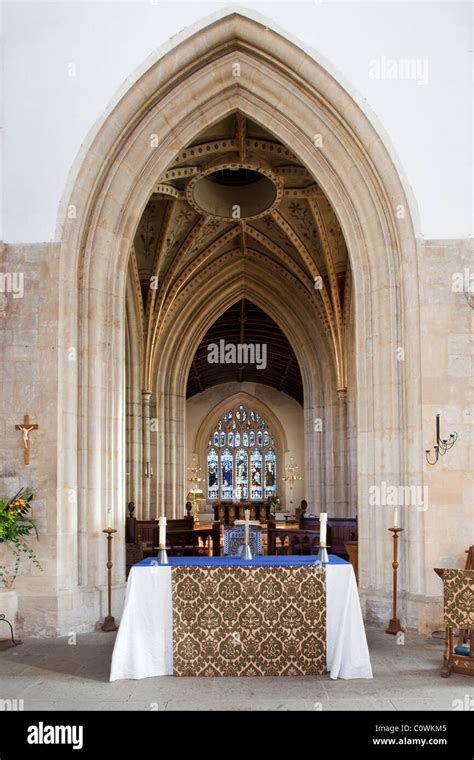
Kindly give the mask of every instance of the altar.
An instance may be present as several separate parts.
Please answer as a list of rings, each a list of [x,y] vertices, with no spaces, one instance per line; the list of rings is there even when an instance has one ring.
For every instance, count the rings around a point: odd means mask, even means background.
[[[112,658],[110,681],[170,675],[183,676],[280,676],[321,675],[328,671],[332,679],[373,678],[353,566],[333,555],[327,565],[315,564],[315,556],[260,556],[243,562],[239,557],[171,557],[168,565],[158,565],[156,559],[148,558],[133,566],[128,579],[125,604]]]

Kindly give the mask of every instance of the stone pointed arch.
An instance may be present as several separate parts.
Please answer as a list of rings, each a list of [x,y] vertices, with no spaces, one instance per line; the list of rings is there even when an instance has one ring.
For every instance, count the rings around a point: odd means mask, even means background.
[[[421,426],[417,249],[410,203],[393,158],[384,141],[362,109],[335,77],[297,45],[259,22],[232,12],[179,42],[135,80],[111,108],[82,153],[81,162],[63,207],[59,226],[61,283],[58,396],[58,504],[67,503],[66,494],[72,489],[78,493],[78,512],[58,508],[58,535],[65,558],[59,580],[60,588],[75,589],[95,624],[96,601],[84,602],[87,587],[90,601],[105,578],[103,527],[107,508],[113,509],[119,540],[123,540],[124,508],[124,309],[127,263],[134,232],[155,182],[199,132],[235,110],[265,126],[298,156],[319,184],[334,207],[345,237],[353,271],[356,332],[361,591],[380,609],[386,602],[390,579],[387,531],[388,517],[383,509],[368,508],[369,487],[380,482],[420,485],[423,481]],[[410,538],[404,564],[408,569],[401,586],[415,599],[424,592],[422,568],[423,524],[419,513],[405,519]],[[67,361],[67,348],[78,347],[78,363]],[[124,576],[121,558],[114,567],[118,578]],[[315,148],[314,135],[322,134],[323,148]],[[404,348],[404,362],[396,361],[398,347]],[[158,135],[158,148],[152,149],[150,137]],[[240,78],[233,77],[234,63],[240,65]]]
[[[335,394],[336,384],[329,352],[319,333],[314,332],[313,302],[303,286],[296,292],[292,275],[287,286],[277,269],[273,270],[262,260],[251,257],[242,258],[239,249],[227,253],[220,261],[219,266],[210,266],[198,275],[176,301],[175,312],[166,324],[157,349],[156,384],[158,441],[165,443],[156,462],[158,503],[165,504],[170,517],[180,513],[186,490],[186,483],[183,438],[185,426],[185,406],[187,377],[197,347],[213,323],[229,308],[244,297],[251,301],[267,313],[285,334],[292,346],[301,371],[304,391],[306,489],[312,503],[319,509],[325,502],[327,491],[324,477],[316,478],[316,472],[325,473],[322,437],[314,428],[314,419],[325,417]]]

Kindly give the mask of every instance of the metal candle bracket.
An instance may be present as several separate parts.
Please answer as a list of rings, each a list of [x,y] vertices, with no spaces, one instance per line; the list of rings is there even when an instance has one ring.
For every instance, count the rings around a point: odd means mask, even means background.
[[[450,434],[449,439],[441,439],[440,430],[440,414],[436,414],[436,443],[434,446],[434,461],[430,461],[430,448],[425,451],[426,460],[429,465],[434,465],[438,462],[440,454],[442,457],[446,452],[452,448],[457,440],[458,436],[457,432]]]

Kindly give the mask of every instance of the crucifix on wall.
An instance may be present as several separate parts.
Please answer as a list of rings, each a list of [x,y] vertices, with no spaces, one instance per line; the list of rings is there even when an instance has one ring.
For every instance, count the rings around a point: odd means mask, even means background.
[[[29,466],[30,462],[30,449],[29,434],[31,430],[36,430],[39,428],[38,424],[34,424],[30,423],[29,419],[29,415],[24,415],[24,419],[22,424],[15,425],[15,429],[23,431],[24,460],[24,464]]]

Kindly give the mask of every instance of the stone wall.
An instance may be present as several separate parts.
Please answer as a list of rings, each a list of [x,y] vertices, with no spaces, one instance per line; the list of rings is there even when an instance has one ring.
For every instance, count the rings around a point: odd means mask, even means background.
[[[2,300],[0,321],[2,360],[0,364],[1,382],[1,424],[0,496],[10,497],[23,486],[32,487],[34,494],[32,515],[39,531],[39,541],[33,538],[28,542],[39,558],[42,568],[42,572],[26,559],[22,561],[15,585],[19,595],[19,620],[23,630],[43,634],[54,634],[58,587],[58,562],[67,560],[61,553],[60,537],[57,531],[58,504],[56,491],[57,479],[57,426],[58,404],[57,388],[58,280],[58,245],[52,244],[2,246],[0,272],[4,274],[17,274],[23,279],[23,294],[10,292],[0,294]],[[15,425],[22,422],[24,414],[29,414],[30,422],[39,424],[39,430],[30,432],[30,465],[24,465],[23,439],[20,431],[15,430]],[[3,546],[0,562],[9,562],[9,551]],[[76,506],[63,504],[58,508],[75,510]]]

